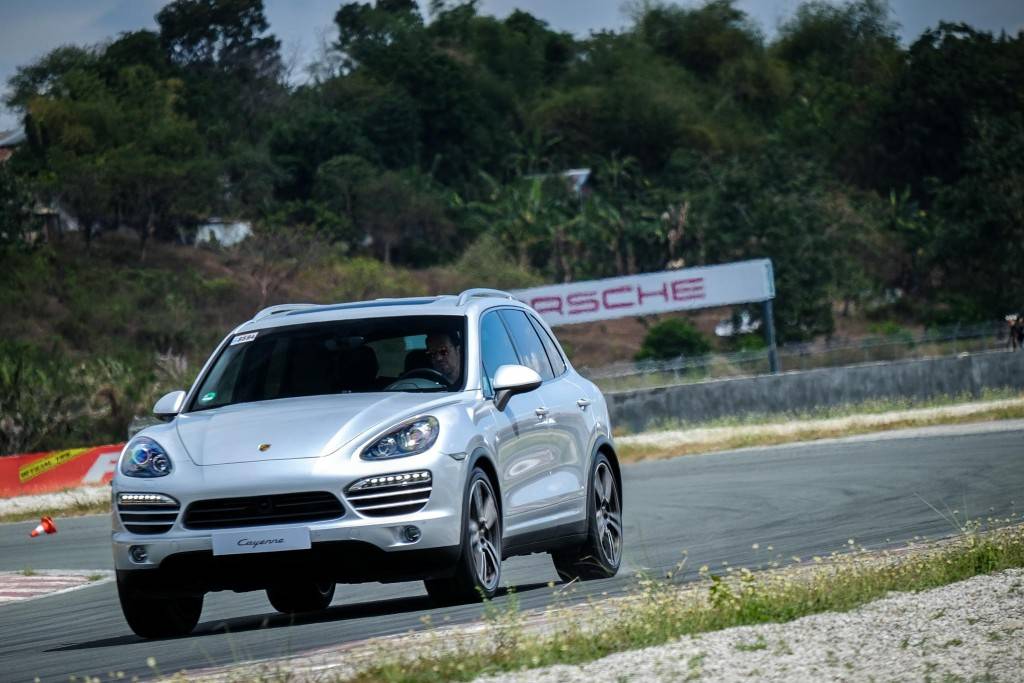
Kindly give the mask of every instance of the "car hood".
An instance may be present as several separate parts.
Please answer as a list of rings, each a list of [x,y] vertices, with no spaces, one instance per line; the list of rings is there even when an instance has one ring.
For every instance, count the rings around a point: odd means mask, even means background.
[[[438,395],[392,392],[288,398],[227,406],[220,408],[181,414],[176,419],[178,434],[191,460],[199,466],[259,461],[322,457],[336,451],[364,433],[386,428],[405,419],[457,400],[456,395],[448,393]]]

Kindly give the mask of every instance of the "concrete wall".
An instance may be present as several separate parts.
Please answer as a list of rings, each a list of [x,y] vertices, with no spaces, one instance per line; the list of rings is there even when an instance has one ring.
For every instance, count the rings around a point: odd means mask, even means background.
[[[926,399],[938,396],[968,394],[977,398],[984,389],[1008,388],[1024,390],[1024,352],[996,351],[956,357],[876,363],[837,368],[827,368],[754,377],[719,380],[693,384],[606,393],[613,427],[641,431],[660,420],[705,421],[739,414],[801,411],[884,398]]]

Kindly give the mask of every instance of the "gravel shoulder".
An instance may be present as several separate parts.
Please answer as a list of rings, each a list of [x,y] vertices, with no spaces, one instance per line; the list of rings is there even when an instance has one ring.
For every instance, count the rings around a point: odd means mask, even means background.
[[[711,680],[716,681],[808,681],[831,680],[858,681],[926,680],[949,681],[1019,681],[1024,670],[1024,569],[1013,569],[918,593],[898,593],[846,613],[823,613],[780,624],[739,627],[682,638],[670,644],[615,654],[580,666],[561,665],[505,675],[477,678],[488,683],[590,683],[596,680],[637,681]]]

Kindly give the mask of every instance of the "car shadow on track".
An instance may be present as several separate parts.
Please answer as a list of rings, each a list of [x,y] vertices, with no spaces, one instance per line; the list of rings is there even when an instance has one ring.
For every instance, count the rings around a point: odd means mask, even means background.
[[[107,638],[66,645],[49,649],[45,653],[82,650],[164,640],[174,640],[295,626],[300,625],[346,621],[350,620],[428,611],[436,609],[458,609],[462,607],[481,607],[476,603],[450,608],[437,607],[426,595],[414,597],[398,598],[335,606],[319,612],[296,615],[273,613],[217,620],[210,620],[200,623],[190,635],[176,638],[155,639],[147,640],[133,634]],[[513,587],[516,594],[522,594],[548,587],[547,583],[533,583]],[[509,589],[501,587],[495,597],[499,598],[509,594]],[[407,630],[408,626],[395,632]]]

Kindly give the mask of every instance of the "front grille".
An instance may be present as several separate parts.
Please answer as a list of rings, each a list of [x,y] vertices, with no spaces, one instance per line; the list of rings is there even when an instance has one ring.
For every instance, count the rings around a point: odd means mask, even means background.
[[[419,511],[427,504],[432,490],[432,480],[429,472],[416,472],[365,479],[355,483],[346,490],[346,498],[350,505],[362,515],[375,517],[407,514]]]
[[[172,527],[178,515],[180,509],[179,505],[141,505],[137,504],[127,505],[118,503],[117,508],[121,522],[129,532],[137,534],[160,534],[169,531]]]
[[[344,516],[344,508],[336,496],[322,491],[206,500],[190,503],[185,512],[184,526],[193,529],[227,528],[328,520]]]

